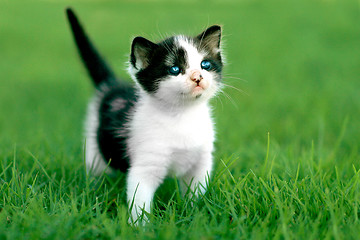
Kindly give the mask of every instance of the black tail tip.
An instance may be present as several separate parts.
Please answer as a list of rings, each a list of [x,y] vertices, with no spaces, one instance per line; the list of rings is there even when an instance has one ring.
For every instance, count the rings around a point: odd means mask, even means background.
[[[67,7],[65,11],[66,11],[66,13],[67,17],[72,29],[77,26],[80,25],[79,21],[75,13],[72,9],[71,7]]]
[[[66,9],[65,10],[67,15],[69,19],[71,18],[75,18],[75,14],[71,7],[66,7]]]

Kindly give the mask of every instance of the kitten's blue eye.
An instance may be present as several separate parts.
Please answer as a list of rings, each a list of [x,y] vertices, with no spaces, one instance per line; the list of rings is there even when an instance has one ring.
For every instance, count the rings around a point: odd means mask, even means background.
[[[176,76],[177,75],[180,73],[180,68],[177,66],[173,66],[169,68],[169,73]]]
[[[201,63],[201,68],[205,70],[210,70],[212,66],[213,65],[209,62],[211,61],[205,60],[204,59]]]

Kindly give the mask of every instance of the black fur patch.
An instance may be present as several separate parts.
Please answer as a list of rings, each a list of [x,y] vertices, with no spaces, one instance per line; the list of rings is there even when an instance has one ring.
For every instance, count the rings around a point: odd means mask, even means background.
[[[153,49],[149,55],[148,65],[145,69],[141,69],[136,75],[138,81],[147,92],[152,93],[156,92],[160,81],[164,80],[166,76],[170,75],[169,70],[170,67],[175,65],[179,67],[183,75],[187,66],[186,59],[186,53],[184,49],[178,47],[175,43],[174,37],[171,37],[157,44],[157,47]],[[171,65],[167,62],[168,58],[172,60],[172,64]]]
[[[153,52],[158,46],[154,43],[142,37],[136,37],[132,42],[130,58],[130,62],[135,68],[139,70],[137,66],[138,65],[142,65],[140,66],[141,68],[145,68],[149,65],[149,61]]]
[[[128,132],[125,126],[130,120],[130,114],[137,99],[135,90],[131,85],[125,86],[124,84],[121,86],[112,86],[110,91],[106,94],[102,100],[99,111],[99,125],[97,139],[100,151],[104,158],[108,163],[110,160],[110,166],[116,169],[120,169],[124,173],[129,167],[129,163],[126,140],[128,139]]]
[[[201,51],[205,50],[207,53],[204,60],[207,60],[211,62],[213,67],[210,71],[214,71],[220,74],[222,70],[223,65],[221,56],[220,51],[218,51],[220,47],[221,35],[221,27],[217,25],[213,25],[200,34],[194,38],[194,42],[197,47],[198,50]]]

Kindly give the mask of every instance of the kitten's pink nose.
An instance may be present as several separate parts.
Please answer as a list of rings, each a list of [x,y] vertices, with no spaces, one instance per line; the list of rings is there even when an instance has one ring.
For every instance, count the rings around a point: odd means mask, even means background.
[[[190,75],[190,79],[198,84],[199,84],[199,83],[203,78],[199,70],[193,70]]]

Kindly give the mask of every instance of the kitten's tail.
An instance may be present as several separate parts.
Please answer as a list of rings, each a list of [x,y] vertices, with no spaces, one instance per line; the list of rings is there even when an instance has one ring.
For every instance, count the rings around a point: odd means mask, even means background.
[[[66,11],[67,15],[79,53],[86,67],[89,74],[93,80],[94,83],[97,88],[101,88],[102,83],[116,83],[116,76],[102,57],[91,42],[81,25],[72,9],[67,7]]]

